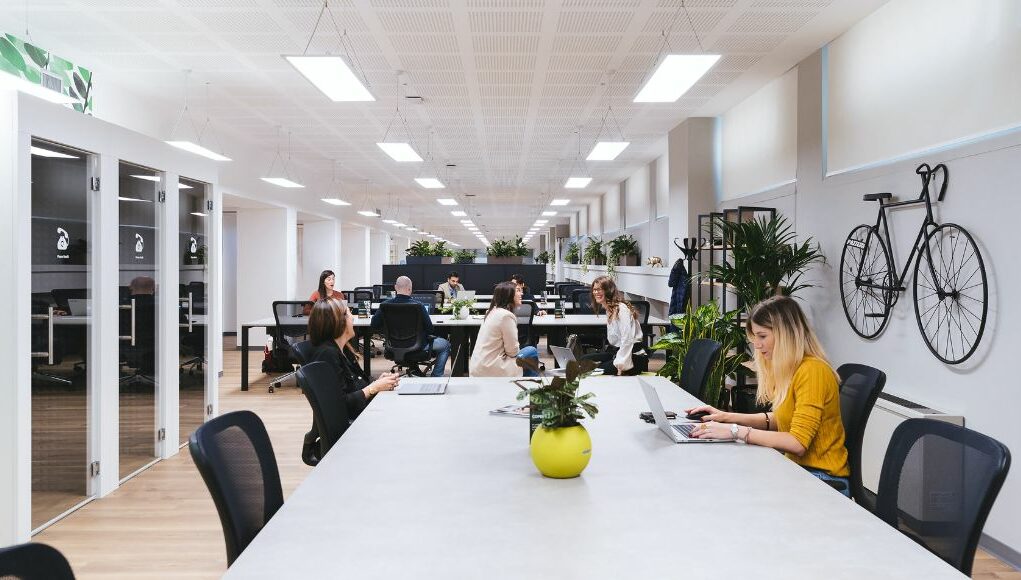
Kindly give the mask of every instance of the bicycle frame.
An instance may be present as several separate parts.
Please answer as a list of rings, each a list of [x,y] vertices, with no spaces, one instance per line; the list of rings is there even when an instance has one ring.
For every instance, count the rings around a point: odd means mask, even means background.
[[[886,210],[925,203],[927,213],[901,273],[897,277],[895,271],[891,273],[894,277],[892,286],[861,281],[861,272],[865,260],[859,263],[855,280],[856,286],[878,289],[878,290],[904,292],[906,288],[903,283],[917,253],[923,251],[920,246],[928,235],[940,225],[933,218],[929,185],[936,173],[942,169],[943,177],[937,201],[942,201],[947,187],[948,175],[946,166],[942,163],[933,168],[923,162],[915,171],[922,179],[922,189],[918,198],[899,202],[885,203],[883,199],[879,199],[880,207],[874,229],[877,233],[878,242],[884,245],[892,262],[895,257],[890,239],[888,220],[886,214]],[[937,279],[930,251],[926,243],[925,249],[928,266],[933,280]],[[868,235],[862,256],[868,255],[869,241],[873,238]],[[882,226],[882,235],[878,235],[880,226]],[[943,289],[937,289],[940,294]]]

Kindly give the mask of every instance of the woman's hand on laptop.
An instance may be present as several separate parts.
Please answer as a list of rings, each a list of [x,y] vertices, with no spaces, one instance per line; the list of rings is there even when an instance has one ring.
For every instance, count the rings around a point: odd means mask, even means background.
[[[393,391],[399,384],[399,376],[395,373],[383,373],[377,380],[366,387],[363,391],[367,398],[369,398],[382,391]]]
[[[708,421],[696,426],[691,432],[691,437],[701,439],[732,439],[731,429],[729,424],[712,421]]]

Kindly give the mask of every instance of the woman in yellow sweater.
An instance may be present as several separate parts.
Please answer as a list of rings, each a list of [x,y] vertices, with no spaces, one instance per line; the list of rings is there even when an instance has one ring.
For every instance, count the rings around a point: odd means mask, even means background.
[[[702,426],[692,434],[700,438],[733,438],[746,443],[770,447],[784,452],[788,457],[850,498],[848,480],[849,470],[844,431],[840,413],[837,375],[828,364],[821,346],[797,303],[789,297],[778,296],[763,301],[755,306],[750,313],[747,334],[754,349],[758,380],[757,401],[760,405],[769,404],[773,412],[747,414],[722,412],[710,406],[695,407],[686,412],[706,411]]]

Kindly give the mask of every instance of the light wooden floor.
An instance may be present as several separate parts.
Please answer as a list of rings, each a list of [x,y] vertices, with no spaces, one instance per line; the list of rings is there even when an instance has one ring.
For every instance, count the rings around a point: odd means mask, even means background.
[[[36,536],[33,540],[54,545],[67,556],[78,578],[218,578],[225,570],[226,563],[222,531],[214,505],[185,448],[177,455],[158,464],[129,481],[111,495],[95,501]],[[293,491],[311,469],[300,461],[299,454],[303,435],[309,427],[311,414],[307,403],[296,388],[289,386],[268,395],[268,377],[255,370],[251,372],[251,391],[240,392],[240,353],[233,349],[233,339],[225,339],[224,375],[220,383],[220,404],[222,413],[247,408],[258,414],[267,425],[279,466],[285,497]],[[973,577],[985,580],[1021,580],[1021,574],[982,551],[976,557]],[[250,355],[250,369],[257,369],[263,354],[254,352]],[[377,373],[385,369],[378,363],[372,370]]]

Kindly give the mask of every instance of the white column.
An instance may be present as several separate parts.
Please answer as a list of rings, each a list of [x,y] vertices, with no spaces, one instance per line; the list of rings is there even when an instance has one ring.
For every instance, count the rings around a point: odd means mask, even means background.
[[[389,263],[390,236],[388,232],[382,231],[372,231],[370,234],[370,250],[369,279],[373,284],[382,283],[382,266]]]
[[[160,285],[160,298],[157,302],[157,327],[159,334],[157,340],[158,401],[160,425],[165,431],[165,438],[159,446],[159,454],[161,458],[171,457],[179,451],[179,373],[180,313],[179,292],[181,255],[179,238],[180,226],[179,175],[167,173],[165,187],[165,201],[157,218],[159,244],[157,257],[158,277]]]
[[[363,226],[354,224],[344,224],[341,229],[342,233],[342,244],[344,252],[341,270],[337,273],[341,276],[342,288],[352,289],[359,286],[371,285],[369,273],[370,259],[369,255],[370,251],[369,229]]]
[[[718,121],[714,118],[689,118],[669,132],[668,138],[669,212],[669,239],[701,235],[698,231],[698,214],[713,212],[716,196],[715,161],[715,128]],[[683,255],[671,242],[670,246],[669,265]]]
[[[0,301],[8,307],[0,309],[0,324],[8,331],[0,333],[0,363],[7,372],[7,380],[0,382],[0,464],[4,467],[0,471],[0,546],[28,541],[30,532],[31,470],[31,342],[30,306],[31,278],[30,227],[31,214],[30,137],[19,134],[17,95],[13,90],[0,89],[0,271],[8,273],[7,283],[0,285]]]
[[[268,209],[239,209],[237,215],[238,237],[237,286],[237,308],[239,325],[254,320],[272,317],[272,301],[287,300],[294,296],[296,269],[296,213],[292,210],[281,208]],[[266,335],[262,329],[253,328],[250,333],[250,346],[260,347],[265,343]]]
[[[302,229],[302,279],[297,290],[298,299],[305,299],[318,287],[319,277],[323,270],[330,270],[335,272],[339,278],[340,251],[341,245],[337,223],[333,220],[324,220],[316,222],[306,222]],[[336,286],[336,290],[347,290],[342,288],[338,278]]]

